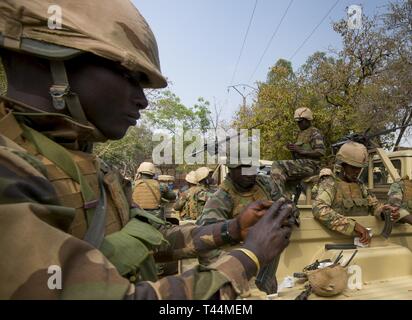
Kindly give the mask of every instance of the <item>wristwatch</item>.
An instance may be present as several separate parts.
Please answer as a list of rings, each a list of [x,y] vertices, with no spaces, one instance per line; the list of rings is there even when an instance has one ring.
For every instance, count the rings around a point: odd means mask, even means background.
[[[229,226],[229,221],[227,220],[222,224],[221,231],[221,237],[224,243],[230,244],[233,245],[238,243],[238,241],[237,241],[230,236],[228,228]]]

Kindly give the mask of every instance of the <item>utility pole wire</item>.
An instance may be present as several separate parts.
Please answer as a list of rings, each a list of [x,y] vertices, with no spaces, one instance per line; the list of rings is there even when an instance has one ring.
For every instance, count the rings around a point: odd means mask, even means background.
[[[290,60],[292,60],[300,50],[306,43],[316,31],[320,25],[321,25],[331,12],[336,6],[340,0],[337,0],[321,20],[315,27],[311,32],[305,39],[302,43],[295,51],[289,59]]]
[[[279,22],[268,43],[260,58],[260,59],[253,72],[248,81],[249,84],[251,80],[255,74],[259,67],[266,53],[269,48],[281,25],[292,4],[294,0],[290,0],[289,4]]]
[[[247,30],[244,37],[243,42],[238,58],[231,78],[230,85],[232,85],[235,78],[235,77],[238,67],[241,57],[242,56],[246,41],[251,25],[254,15],[256,7],[257,7],[258,0],[256,0],[254,6],[249,22],[247,29]]]
[[[246,105],[246,100],[248,96],[254,92],[257,93],[258,91],[259,90],[255,88],[246,84],[236,84],[238,85],[233,85],[228,87],[228,90],[230,90],[230,88],[234,89],[241,97],[242,95],[243,100],[243,104],[242,104],[245,109]],[[247,94],[244,93],[246,86],[254,91],[251,91]],[[238,90],[237,87],[239,87],[242,86],[244,91],[243,93]]]

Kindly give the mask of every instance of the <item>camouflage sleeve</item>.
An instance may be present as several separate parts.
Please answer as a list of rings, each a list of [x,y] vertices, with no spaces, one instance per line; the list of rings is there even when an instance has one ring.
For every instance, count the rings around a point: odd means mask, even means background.
[[[187,271],[179,276],[169,276],[150,284],[156,293],[158,299],[188,299],[203,300],[213,298],[222,299],[234,299],[238,296],[243,297],[250,295],[250,289],[248,280],[256,273],[256,269],[251,260],[245,256],[241,256],[237,251],[236,253],[230,253],[220,258],[215,262],[208,266],[199,266]]]
[[[208,299],[213,296],[222,299],[228,298],[233,300],[238,295],[243,296],[248,294],[249,290],[248,280],[255,274],[256,268],[253,262],[247,257],[240,253],[235,251],[221,257],[215,262],[208,266],[199,266],[187,271],[179,276],[172,276],[164,278],[155,283],[151,283],[159,299]],[[193,224],[188,224],[180,226],[169,226],[161,228],[160,230],[168,241],[168,245],[163,247],[154,254],[156,261],[160,262],[193,257],[219,247],[225,244],[221,238],[221,228],[223,223],[216,223],[203,226],[197,226]],[[195,285],[202,282],[201,286]]]
[[[204,203],[208,200],[209,196],[209,194],[208,190],[200,190],[199,192],[195,194],[195,198],[196,202]]]
[[[54,226],[49,224],[53,219],[53,215],[48,207],[39,204],[29,203],[17,203],[19,204],[0,205],[0,231],[2,235],[2,240],[0,247],[2,254],[2,260],[8,263],[1,263],[0,274],[0,281],[2,285],[0,291],[0,299],[122,299],[128,290],[132,287],[128,281],[121,277],[113,265],[97,250],[85,242],[75,238],[54,227],[61,224],[54,220]],[[27,242],[34,249],[27,255]]]
[[[319,183],[318,191],[317,195],[313,204],[312,212],[315,218],[317,219],[328,228],[331,230],[350,236],[354,234],[355,221],[340,214],[333,209],[332,206],[333,201],[336,194],[336,188],[334,178],[331,176],[323,176]]]
[[[325,145],[324,142],[324,138],[320,132],[319,130],[315,130],[311,137],[310,143],[313,150],[313,151],[317,151],[324,155],[325,155],[326,151]]]
[[[172,201],[176,199],[176,193],[170,190],[166,184],[162,183],[160,183],[160,189],[161,197],[167,200],[172,200]]]
[[[402,207],[403,195],[403,185],[402,181],[395,181],[390,187],[388,194],[388,203],[392,206],[399,207],[400,209],[399,211],[400,215],[399,219],[396,220],[396,222],[404,218],[409,215],[410,215],[410,212]]]
[[[362,185],[363,191],[366,195],[367,201],[368,201],[368,205],[370,209],[370,213],[377,217],[380,217],[384,204],[379,201],[373,193],[363,184]]]
[[[202,225],[212,222],[220,221],[230,219],[232,218],[231,214],[233,207],[233,202],[230,197],[228,193],[221,189],[220,188],[217,192],[210,196],[211,197],[207,200],[202,213],[198,219],[197,224]]]
[[[43,218],[49,215],[48,208],[38,204],[23,204],[1,205],[0,224],[0,230],[3,240],[0,245],[2,257],[8,263],[1,265],[0,280],[2,284],[0,291],[0,299],[134,299],[138,300],[149,299],[207,299],[213,296],[220,298],[234,298],[238,294],[242,295],[248,292],[247,271],[251,269],[247,261],[228,255],[207,268],[197,268],[190,270],[179,276],[166,277],[156,282],[140,282],[135,286],[129,283],[125,278],[121,277],[113,265],[97,250],[88,244],[65,233],[42,221],[39,217]],[[26,255],[20,253],[27,251],[28,241],[35,248],[43,248]],[[60,275],[64,275],[61,282],[57,280]],[[20,236],[16,242],[16,234]]]
[[[176,211],[182,211],[183,208],[187,200],[187,192],[183,192],[175,203],[173,209]]]
[[[178,226],[172,225],[161,226],[159,230],[164,236],[168,243],[159,248],[155,255],[156,261],[160,262],[176,260],[186,258],[193,258],[198,256],[198,255],[220,247],[225,244],[221,238],[221,228],[224,222],[219,222],[200,226],[190,223]]]
[[[276,179],[276,177],[263,175],[258,175],[257,178],[258,183],[262,184],[265,188],[266,190],[269,194],[272,201],[276,201],[283,196],[284,197],[288,198],[287,197],[284,193],[285,186],[284,185],[283,181],[280,179]]]
[[[401,181],[395,181],[390,187],[388,194],[388,203],[393,206],[400,207],[401,207],[403,198],[403,191]]]

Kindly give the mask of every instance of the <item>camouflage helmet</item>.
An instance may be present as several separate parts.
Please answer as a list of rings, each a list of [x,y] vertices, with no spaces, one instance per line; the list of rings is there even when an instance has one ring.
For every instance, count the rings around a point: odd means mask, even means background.
[[[173,176],[169,175],[159,175],[158,177],[158,181],[161,182],[166,182],[166,183],[170,182],[174,182],[175,180],[175,178]]]
[[[196,177],[196,173],[195,171],[191,171],[186,175],[185,179],[187,182],[192,184],[196,184],[198,183]]]
[[[139,166],[137,171],[140,175],[142,173],[152,175],[152,176],[155,175],[155,167],[153,163],[149,162],[142,162]]]
[[[308,108],[307,107],[303,107],[295,110],[294,117],[295,121],[298,121],[302,119],[306,119],[312,121],[313,119],[313,115],[312,111]]]
[[[336,155],[336,159],[343,163],[345,163],[358,168],[363,168],[368,166],[368,152],[365,146],[362,144],[350,141],[341,146],[339,150]]]
[[[333,296],[337,295],[341,293],[346,289],[348,280],[348,275],[346,270],[340,265],[334,265],[320,269],[309,271],[307,275],[308,279],[313,291],[317,295],[326,297]]]
[[[199,167],[195,172],[195,174],[197,182],[199,182],[207,178],[209,174],[212,170],[210,168],[206,167]]]

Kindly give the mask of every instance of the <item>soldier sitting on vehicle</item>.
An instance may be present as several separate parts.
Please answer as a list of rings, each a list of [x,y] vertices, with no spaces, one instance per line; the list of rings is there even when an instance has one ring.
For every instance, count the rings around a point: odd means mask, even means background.
[[[176,199],[176,195],[173,191],[169,189],[168,185],[164,183],[159,183],[159,181],[154,179],[155,173],[155,167],[153,163],[149,162],[142,162],[137,171],[139,176],[136,181],[133,193],[133,201],[143,209],[149,212],[165,221],[165,214],[162,205],[162,198],[168,200],[174,201]]]
[[[404,223],[408,223],[412,225],[412,214],[409,212],[412,212],[412,180],[407,176],[394,182],[390,187],[388,194],[389,198],[387,203],[393,208],[391,212],[391,219],[396,222]]]
[[[320,178],[316,197],[313,206],[313,215],[317,219],[329,229],[348,236],[355,236],[360,237],[360,242],[367,245],[371,239],[368,230],[349,216],[366,216],[372,214],[379,216],[384,209],[392,208],[379,203],[377,199],[358,178],[362,168],[367,167],[368,159],[368,152],[364,145],[354,142],[347,142],[341,147],[336,155],[336,160],[341,162],[341,170],[337,176],[331,170],[326,168],[321,170],[319,176]]]
[[[287,148],[292,152],[293,160],[277,160],[273,162],[271,172],[272,176],[276,179],[286,183],[288,188],[293,189],[292,187],[301,181],[301,180],[318,174],[320,167],[320,160],[325,154],[325,150],[324,139],[320,131],[312,125],[313,115],[311,110],[305,106],[295,111],[294,118],[300,130],[295,143],[287,145]]]

